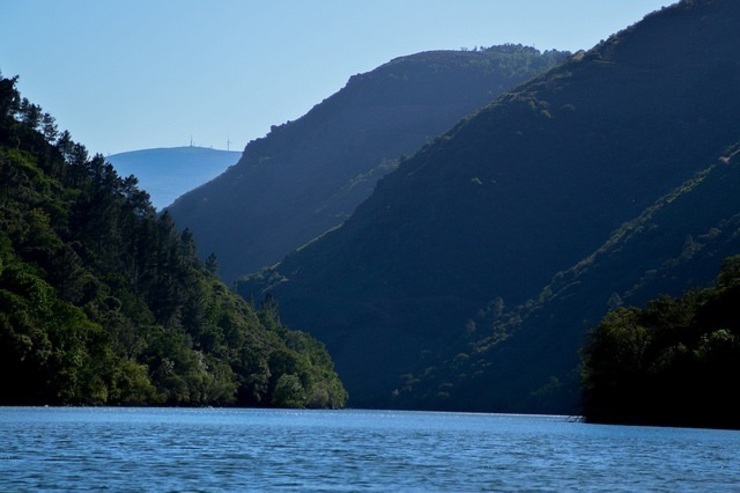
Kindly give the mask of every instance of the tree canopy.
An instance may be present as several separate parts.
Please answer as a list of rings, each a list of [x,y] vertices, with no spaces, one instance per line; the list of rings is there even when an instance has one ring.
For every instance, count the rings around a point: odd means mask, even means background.
[[[584,362],[582,376],[585,419],[592,422],[625,423],[740,428],[740,404],[736,397],[740,369],[740,255],[726,259],[713,288],[691,290],[678,298],[664,296],[651,301],[646,308],[622,307],[608,313],[600,323],[583,352]]]
[[[347,396],[324,346],[304,333],[289,330],[279,323],[276,305],[260,311],[232,292],[214,274],[218,259],[210,258],[206,266],[199,259],[192,235],[187,229],[180,234],[168,213],[158,215],[133,175],[122,179],[101,155],[90,156],[86,148],[72,139],[68,131],[59,132],[52,117],[20,95],[16,87],[17,78],[0,78],[0,370],[5,376],[0,384],[0,404],[242,405],[247,406],[342,407]]]

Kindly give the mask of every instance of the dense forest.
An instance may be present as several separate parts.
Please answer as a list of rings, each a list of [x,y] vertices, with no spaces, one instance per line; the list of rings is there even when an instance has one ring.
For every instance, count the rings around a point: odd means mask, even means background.
[[[740,374],[740,255],[726,260],[718,276],[715,287],[691,290],[677,298],[662,296],[650,302],[646,308],[622,307],[608,313],[593,334],[583,353],[584,417],[590,422],[740,428],[740,405],[736,393]]]
[[[286,329],[280,322],[276,302],[268,297],[256,308],[229,290],[215,275],[218,259],[199,260],[191,232],[178,232],[168,213],[157,215],[146,193],[138,188],[136,177],[121,178],[101,155],[90,156],[86,148],[58,130],[54,118],[19,94],[16,78],[0,78],[0,330],[0,404],[99,405],[221,405],[309,407],[342,407],[347,396],[324,346],[307,334]]]

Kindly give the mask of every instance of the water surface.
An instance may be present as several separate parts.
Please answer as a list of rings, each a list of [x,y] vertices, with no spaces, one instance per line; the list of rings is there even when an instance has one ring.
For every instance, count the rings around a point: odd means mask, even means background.
[[[740,431],[588,425],[565,417],[349,410],[320,411],[212,409],[88,408],[0,408],[0,491],[29,492],[74,491],[134,492],[330,491],[740,491]]]

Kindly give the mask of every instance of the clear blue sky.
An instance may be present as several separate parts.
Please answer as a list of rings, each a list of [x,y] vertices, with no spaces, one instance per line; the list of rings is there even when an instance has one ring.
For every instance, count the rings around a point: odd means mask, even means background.
[[[584,50],[672,1],[663,0],[147,0],[0,0],[0,70],[4,76],[20,75],[20,92],[57,118],[58,125],[93,152],[108,154],[145,148],[189,145],[191,137],[196,145],[218,148],[242,149],[248,141],[265,135],[271,126],[301,117],[313,106],[343,87],[351,75],[368,71],[393,58],[426,50],[470,48],[513,42],[544,49]]]

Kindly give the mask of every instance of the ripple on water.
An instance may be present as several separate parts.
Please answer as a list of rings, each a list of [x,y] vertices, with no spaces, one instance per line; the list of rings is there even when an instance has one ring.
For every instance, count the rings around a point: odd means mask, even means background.
[[[298,491],[525,491],[732,491],[740,474],[736,452],[740,443],[740,433],[728,431],[596,426],[574,422],[565,418],[449,413],[422,413],[379,411],[318,411],[147,409],[84,409],[0,408],[0,491],[200,491],[217,492],[271,490]]]

